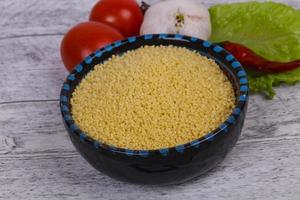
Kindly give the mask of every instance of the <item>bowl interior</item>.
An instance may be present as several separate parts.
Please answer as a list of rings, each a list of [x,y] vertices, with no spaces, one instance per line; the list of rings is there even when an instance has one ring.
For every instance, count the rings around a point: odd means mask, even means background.
[[[212,138],[232,125],[243,109],[248,97],[248,81],[246,77],[246,74],[240,63],[229,53],[221,47],[208,41],[204,41],[199,39],[181,35],[159,34],[154,35],[148,35],[136,37],[132,37],[122,41],[118,41],[98,50],[89,56],[82,62],[78,65],[75,68],[68,77],[62,88],[61,97],[61,101],[60,101],[62,113],[65,123],[68,128],[70,133],[76,133],[82,140],[86,140],[96,147],[102,147],[111,151],[129,154],[145,155],[149,155],[149,152],[153,152],[158,151],[162,153],[163,151],[169,152],[169,149],[187,148],[205,141]],[[120,55],[130,50],[133,50],[146,45],[162,45],[166,46],[170,45],[188,48],[189,49],[195,51],[204,56],[214,60],[220,67],[232,83],[235,92],[236,100],[236,106],[232,113],[224,123],[220,125],[217,129],[203,137],[186,144],[180,144],[179,146],[170,148],[145,151],[132,150],[119,148],[103,144],[103,143],[96,141],[89,137],[81,130],[77,127],[71,115],[71,110],[70,99],[75,88],[88,73],[93,70],[94,66],[104,62],[113,55]]]

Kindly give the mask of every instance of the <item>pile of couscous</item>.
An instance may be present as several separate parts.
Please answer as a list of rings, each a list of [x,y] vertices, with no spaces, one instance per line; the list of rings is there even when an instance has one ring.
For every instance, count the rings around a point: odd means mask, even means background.
[[[186,143],[203,136],[218,127],[230,114],[235,105],[235,97],[232,85],[226,76],[215,62],[197,53],[185,48],[170,46],[145,46],[136,50],[128,52],[120,56],[114,56],[102,64],[96,65],[93,71],[89,72],[76,88],[71,98],[72,114],[76,124],[89,136],[104,143],[118,147],[139,150],[149,150],[170,147]]]

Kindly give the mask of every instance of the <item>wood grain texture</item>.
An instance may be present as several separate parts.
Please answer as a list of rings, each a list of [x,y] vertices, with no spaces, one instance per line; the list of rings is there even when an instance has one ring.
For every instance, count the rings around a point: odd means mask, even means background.
[[[0,83],[1,88],[0,93],[0,102],[24,101],[41,100],[58,99],[60,88],[67,74],[67,73],[61,62],[59,48],[60,41],[62,37],[60,36],[36,36],[34,37],[8,38],[4,40],[0,40],[0,46],[7,47],[10,48],[0,48],[0,56],[1,54],[0,64],[2,69]]]
[[[43,102],[35,102],[17,103],[0,105],[0,124],[1,128],[0,133],[0,142],[2,139],[2,145],[0,145],[0,155],[4,154],[37,153],[48,153],[70,151],[74,151],[73,147],[70,143],[65,130],[63,126],[59,109],[58,101],[45,101]]]
[[[62,83],[67,73],[60,62],[59,47],[63,33],[71,26],[88,18],[88,13],[95,1],[91,0],[80,1],[56,0],[0,0],[0,133],[0,199],[135,199],[176,199],[270,199],[297,200],[300,195],[300,105],[300,84],[292,87],[281,87],[277,89],[278,96],[273,101],[268,101],[258,95],[252,95],[250,100],[249,109],[242,135],[237,145],[222,164],[211,172],[188,183],[175,186],[161,187],[138,186],[114,180],[96,171],[86,162],[81,158],[72,145],[62,124],[58,103],[58,97]],[[300,0],[278,0],[294,6],[300,9]],[[229,2],[226,0],[204,0],[205,4],[209,6],[217,2],[222,3]],[[145,0],[150,3],[157,0]]]
[[[13,154],[28,153],[41,153],[46,152],[73,151],[74,148],[71,146],[65,130],[63,126],[59,109],[58,101],[49,101],[25,102],[7,103],[0,105],[0,125],[3,129],[0,129],[0,140],[4,144],[0,146],[0,155],[9,153]],[[299,131],[300,127],[300,107],[295,105],[300,104],[294,100],[296,99],[300,100],[299,96],[292,95],[287,100],[283,100],[279,97],[271,102],[263,100],[258,96],[254,96],[250,101],[249,109],[242,135],[239,141],[244,143],[272,141],[289,140],[300,139]],[[290,98],[294,99],[292,102]],[[287,90],[285,89],[282,93]]]
[[[1,54],[0,65],[5,69],[1,73],[4,78],[0,79],[0,102],[41,100],[52,99],[57,99],[60,87],[67,73],[61,62],[59,48],[63,33],[65,33],[69,27],[75,24],[88,19],[88,14],[89,10],[93,5],[95,1],[89,0],[83,2],[79,0],[70,2],[66,0],[58,0],[52,1],[40,0],[36,1],[30,0],[23,0],[21,4],[19,0],[14,0],[8,1],[2,0],[0,4],[0,56]],[[224,3],[227,0],[216,0],[214,1],[203,1],[207,6],[212,5],[216,2]],[[300,2],[297,0],[292,0],[288,2],[296,7],[300,7]],[[147,3],[155,2],[158,0],[146,0]],[[276,0],[279,2],[287,2],[284,0]],[[240,2],[245,0],[235,0]]]
[[[95,2],[94,0],[71,0],[73,1],[65,0],[50,0],[52,1],[44,0],[0,0],[0,28],[0,40],[9,37],[32,36],[41,35],[57,35],[55,34],[63,35],[63,33],[67,31],[68,28],[80,22],[88,20],[89,12]]]
[[[72,0],[72,2],[68,0],[2,0],[0,2],[0,39],[4,39],[8,37],[33,36],[40,35],[62,35],[72,26],[80,22],[86,21],[88,19],[90,10],[96,1],[94,0]],[[210,6],[218,3],[237,2],[250,1],[248,0],[196,0],[204,3],[205,5]],[[299,0],[274,0],[272,1],[288,3],[300,9]],[[149,4],[160,1],[161,0],[143,0]],[[136,1],[141,2],[142,0],[138,0]],[[265,0],[257,0],[260,1],[267,1]]]
[[[298,168],[300,164],[299,156],[300,146],[300,139],[294,140],[286,140],[271,142],[267,142],[243,143],[238,144],[219,167],[204,176],[198,178],[184,184],[174,186],[156,187],[134,185],[117,181],[110,178],[98,172],[87,164],[78,154],[62,152],[37,154],[5,155],[0,156],[0,169],[1,177],[0,181],[1,197],[6,200],[15,199],[125,199],[165,200],[178,199],[242,199],[246,200],[259,199],[269,200],[280,199],[296,200],[300,193],[299,187],[300,181],[300,172]]]

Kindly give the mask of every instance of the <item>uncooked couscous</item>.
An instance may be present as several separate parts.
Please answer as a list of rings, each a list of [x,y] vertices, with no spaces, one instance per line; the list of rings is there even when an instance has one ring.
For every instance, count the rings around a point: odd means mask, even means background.
[[[122,55],[114,56],[103,63],[97,65],[86,76],[76,88],[71,99],[72,113],[75,123],[88,135],[96,140],[109,145],[136,150],[150,150],[171,147],[190,142],[201,137],[217,128],[230,114],[235,105],[235,97],[232,84],[214,61],[186,48],[171,46],[146,46],[130,51]]]

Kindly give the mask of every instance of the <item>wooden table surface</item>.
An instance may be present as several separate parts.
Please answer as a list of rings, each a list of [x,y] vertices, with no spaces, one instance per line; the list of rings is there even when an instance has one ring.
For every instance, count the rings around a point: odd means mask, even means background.
[[[61,62],[59,48],[63,34],[73,25],[88,18],[88,13],[95,1],[88,0],[0,0],[0,142],[0,199],[10,200],[15,199],[141,199],[161,199],[165,200],[172,199],[178,200],[185,199],[256,199],[271,200],[278,199],[289,200],[300,199],[300,84],[290,87],[281,87],[277,89],[278,94],[274,100],[268,101],[258,95],[252,95],[250,99],[249,110],[242,134],[237,144],[222,164],[207,174],[184,184],[160,187],[135,185],[117,181],[97,171],[88,164],[74,149],[63,126],[59,109],[58,97],[62,83],[67,74]],[[288,1],[282,0],[300,9],[300,0]],[[227,2],[223,0],[206,1],[206,5],[211,5],[215,2]]]

